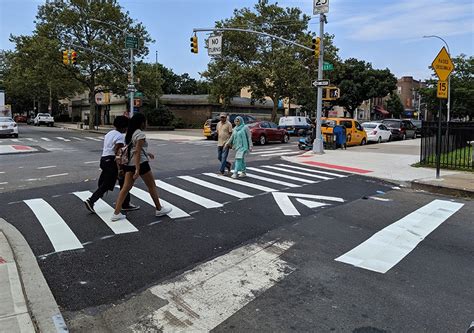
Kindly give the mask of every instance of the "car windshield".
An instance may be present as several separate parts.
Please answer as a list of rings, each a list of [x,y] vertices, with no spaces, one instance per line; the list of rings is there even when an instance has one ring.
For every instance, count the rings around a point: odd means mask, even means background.
[[[364,123],[362,124],[363,128],[376,128],[377,126],[377,124],[369,123]]]
[[[391,127],[398,127],[400,126],[400,122],[396,121],[384,121],[383,123],[388,126]]]
[[[0,122],[13,122],[13,119],[8,117],[0,117]]]

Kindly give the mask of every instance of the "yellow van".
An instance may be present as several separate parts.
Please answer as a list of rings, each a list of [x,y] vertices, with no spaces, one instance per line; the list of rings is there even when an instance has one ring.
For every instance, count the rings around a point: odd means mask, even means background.
[[[349,118],[324,118],[323,116],[322,121],[321,131],[324,139],[324,134],[332,134],[334,126],[338,125],[346,128],[346,141],[348,146],[361,145],[365,145],[367,142],[367,135],[360,123],[353,119]]]

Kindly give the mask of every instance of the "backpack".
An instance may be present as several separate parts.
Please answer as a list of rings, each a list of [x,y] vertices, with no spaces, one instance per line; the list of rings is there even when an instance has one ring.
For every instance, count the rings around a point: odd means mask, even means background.
[[[128,165],[130,161],[130,154],[132,143],[131,141],[129,144],[125,146],[120,148],[116,156],[116,160],[119,166],[122,167]]]

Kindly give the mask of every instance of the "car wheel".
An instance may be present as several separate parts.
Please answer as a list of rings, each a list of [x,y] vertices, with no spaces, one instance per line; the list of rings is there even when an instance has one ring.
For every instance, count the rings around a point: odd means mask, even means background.
[[[413,135],[413,139],[416,139],[417,138],[416,131]]]
[[[361,142],[361,146],[366,145],[366,140],[364,137]]]
[[[382,138],[380,136],[377,141],[377,143],[381,143],[382,142]]]
[[[406,134],[404,133],[402,137],[402,140],[406,140]]]
[[[290,138],[289,139],[289,135],[288,134],[284,134],[282,141],[282,143],[288,143]]]
[[[18,138],[19,135],[18,134],[14,134],[14,137],[17,138]]]
[[[388,142],[392,141],[392,136],[390,135],[387,141]]]
[[[261,145],[265,145],[267,141],[265,136],[263,135],[261,136],[260,136],[259,140],[259,144]]]

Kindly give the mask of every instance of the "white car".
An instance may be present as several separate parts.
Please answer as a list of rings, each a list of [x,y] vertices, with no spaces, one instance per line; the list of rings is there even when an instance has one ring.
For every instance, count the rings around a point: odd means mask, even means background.
[[[370,142],[376,142],[380,143],[386,141],[391,141],[392,137],[391,136],[391,132],[384,124],[375,122],[366,122],[362,124],[362,126],[367,134],[367,141]]]
[[[10,117],[0,117],[0,136],[6,135],[10,135],[15,137],[16,139],[18,136],[18,126],[16,122]]]
[[[36,117],[34,119],[34,125],[37,126],[44,124],[48,126],[54,126],[54,118],[48,113],[38,113]]]

